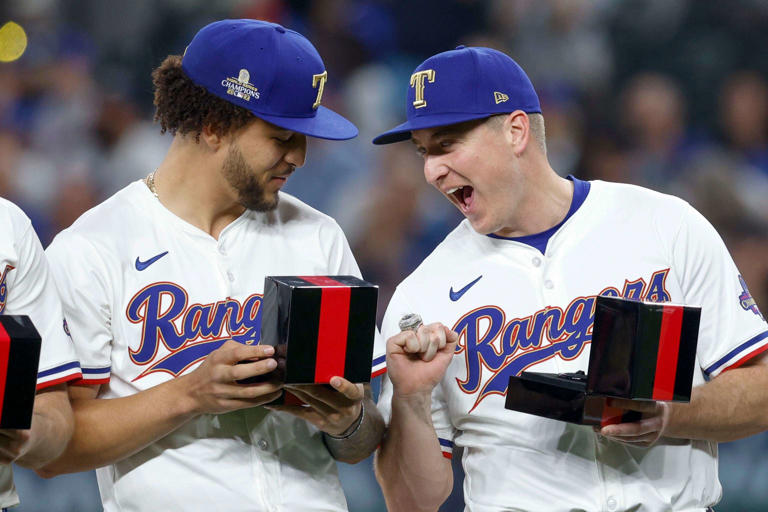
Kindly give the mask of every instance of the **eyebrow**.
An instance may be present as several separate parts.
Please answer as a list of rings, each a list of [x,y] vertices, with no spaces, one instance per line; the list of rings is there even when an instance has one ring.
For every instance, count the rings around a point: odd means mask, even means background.
[[[454,127],[449,127],[444,129],[443,129],[432,134],[429,138],[430,140],[434,140],[440,137],[448,135],[453,135],[460,134],[465,130],[461,130]],[[420,143],[413,137],[410,138],[411,142],[416,145]]]

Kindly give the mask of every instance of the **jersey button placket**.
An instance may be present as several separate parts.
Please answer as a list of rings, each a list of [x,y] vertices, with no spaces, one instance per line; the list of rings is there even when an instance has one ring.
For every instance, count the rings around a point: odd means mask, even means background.
[[[250,438],[254,449],[253,455],[257,462],[259,469],[256,473],[258,480],[255,484],[259,491],[260,497],[264,505],[263,510],[280,510],[280,505],[282,501],[281,480],[281,469],[280,460],[276,455],[279,445],[279,434],[275,434],[282,428],[286,428],[286,425],[276,421],[274,415],[268,415],[257,428],[251,430]]]
[[[222,267],[226,270],[226,278],[229,283],[233,283],[235,280],[235,275],[231,268],[228,268],[229,263],[226,257],[227,255],[226,246],[223,240],[220,239],[217,244],[217,251],[221,257],[220,262],[222,263]]]
[[[545,257],[537,255],[532,258],[531,262],[533,266],[537,268],[541,273],[542,283],[543,287],[547,290],[554,290],[554,283],[552,279],[547,275],[547,271]]]
[[[218,240],[211,239],[210,245],[207,246],[207,250],[210,257],[215,263],[215,267],[218,272],[218,280],[222,286],[222,292],[227,296],[233,295],[233,284],[235,280],[235,275],[230,267],[232,263],[228,257],[226,249],[227,245],[222,237]]]
[[[595,454],[597,465],[604,503],[603,510],[607,512],[613,512],[622,509],[624,500],[621,479],[611,465],[603,461],[612,459],[617,446],[604,437],[595,433],[596,442],[595,447]]]

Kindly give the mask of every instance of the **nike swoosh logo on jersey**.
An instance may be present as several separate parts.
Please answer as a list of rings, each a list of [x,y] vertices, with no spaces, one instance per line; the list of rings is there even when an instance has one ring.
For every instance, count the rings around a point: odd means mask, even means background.
[[[138,271],[142,271],[167,254],[168,254],[168,250],[164,252],[159,254],[145,261],[141,261],[138,256],[135,261],[135,267]]]
[[[481,274],[480,276],[456,292],[454,292],[452,286],[449,291],[449,296],[451,301],[457,301],[474,285],[483,277]]]

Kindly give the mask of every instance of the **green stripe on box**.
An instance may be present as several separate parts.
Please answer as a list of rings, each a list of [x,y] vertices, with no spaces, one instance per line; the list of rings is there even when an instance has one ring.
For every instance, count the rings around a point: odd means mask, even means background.
[[[631,398],[651,399],[653,395],[653,390],[655,375],[663,311],[663,305],[647,305],[639,309],[637,332],[637,337],[634,349],[631,374],[633,379],[631,387]]]

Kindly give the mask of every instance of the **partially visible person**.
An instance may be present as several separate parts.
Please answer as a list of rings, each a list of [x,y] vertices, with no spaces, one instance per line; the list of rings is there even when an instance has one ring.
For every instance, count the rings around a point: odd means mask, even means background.
[[[31,429],[0,429],[0,507],[3,511],[18,504],[20,500],[13,483],[12,462],[35,470],[62,454],[73,432],[74,420],[67,393],[68,383],[81,378],[80,366],[71,340],[67,335],[60,301],[40,242],[27,216],[12,202],[0,198],[0,313],[4,315],[26,315],[30,317],[42,340]]]
[[[748,164],[760,170],[764,175],[768,177],[768,84],[761,75],[753,71],[741,71],[730,75],[721,89],[719,107],[719,119],[724,145],[730,150],[744,158]]]
[[[544,120],[537,95],[527,75],[509,56],[488,48],[462,47],[427,58],[411,76],[407,107],[408,121],[373,140],[379,144],[410,140],[424,159],[424,175],[466,218],[396,289],[383,320],[382,333],[387,340],[387,372],[379,405],[389,425],[377,456],[376,469],[390,511],[436,510],[452,490],[450,461],[453,445],[463,448],[465,510],[478,512],[603,510],[610,511],[705,511],[719,501],[722,491],[717,472],[717,443],[742,438],[768,429],[768,326],[720,237],[704,217],[680,199],[632,185],[559,177],[547,158]],[[598,295],[702,306],[691,403],[611,401],[617,407],[642,411],[641,421],[607,426],[599,430],[508,410],[503,406],[509,378],[525,370],[552,373],[587,371],[595,300]],[[406,313],[420,313],[426,325],[400,333],[399,319]]]
[[[619,118],[623,127],[628,145],[626,171],[626,182],[661,191],[701,148],[701,143],[688,132],[687,115],[687,100],[680,87],[672,78],[656,72],[646,72],[634,76],[624,87],[621,94]]]
[[[270,373],[277,365],[273,347],[260,345],[265,275],[361,275],[343,233],[334,220],[279,190],[305,161],[308,136],[339,140],[355,138],[358,129],[342,116],[320,105],[328,72],[313,45],[300,34],[276,24],[253,20],[224,20],[202,27],[182,55],[171,55],[153,72],[156,112],[162,131],[173,134],[172,144],[159,167],[89,211],[56,237],[48,252],[83,365],[84,385],[71,391],[77,427],[65,454],[42,470],[45,475],[95,469],[105,511],[123,510],[202,511],[347,510],[334,460],[355,463],[371,454],[380,441],[384,425],[367,387],[334,375],[329,384],[289,388],[305,405],[271,405],[286,389]],[[240,382],[258,376],[257,383]]]

